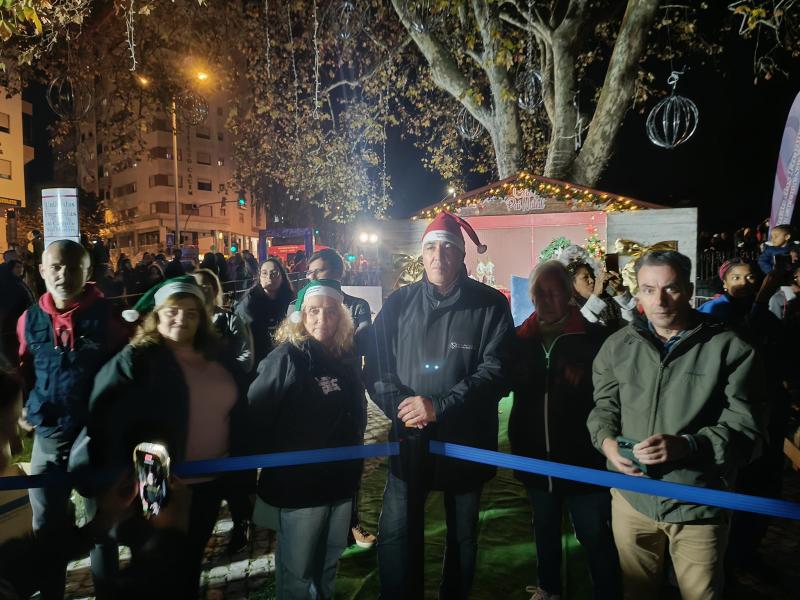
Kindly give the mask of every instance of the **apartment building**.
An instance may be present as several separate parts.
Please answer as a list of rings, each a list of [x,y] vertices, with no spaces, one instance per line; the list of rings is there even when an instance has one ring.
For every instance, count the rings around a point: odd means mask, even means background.
[[[218,94],[205,96],[209,107],[206,121],[197,127],[178,123],[177,146],[178,178],[175,182],[171,116],[164,114],[140,125],[145,132],[146,150],[142,155],[114,163],[108,157],[110,136],[103,133],[92,113],[80,126],[79,155],[89,160],[78,160],[78,183],[84,190],[96,193],[106,206],[105,220],[113,251],[135,256],[147,252],[166,250],[173,246],[176,216],[175,185],[178,189],[178,223],[181,234],[180,246],[196,248],[200,254],[211,251],[229,254],[232,248],[256,250],[258,230],[266,226],[266,216],[263,210],[258,214],[249,196],[231,184],[234,171],[232,161],[234,140],[225,127],[227,116],[227,97]],[[245,198],[244,206],[239,203],[240,196]]]
[[[15,224],[15,209],[25,207],[25,171],[24,166],[34,158],[32,135],[32,106],[18,95],[7,98],[5,89],[0,86],[0,250],[5,250],[8,246],[8,239],[16,239]]]

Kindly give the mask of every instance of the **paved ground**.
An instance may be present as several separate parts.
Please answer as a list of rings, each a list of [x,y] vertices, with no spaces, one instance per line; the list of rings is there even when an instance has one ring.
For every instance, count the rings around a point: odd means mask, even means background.
[[[275,597],[268,582],[273,579],[275,542],[273,531],[257,530],[252,549],[233,556],[226,555],[225,549],[232,524],[225,507],[207,549],[201,597],[208,600],[256,598],[260,600],[270,600]],[[800,597],[800,521],[775,520],[761,548],[761,556],[765,566],[752,573],[742,573],[732,577],[725,598],[756,600],[794,599]],[[92,589],[88,558],[70,564],[68,576],[67,598],[71,600],[92,598]],[[369,417],[365,443],[385,442],[389,423],[376,406],[370,402],[368,413]],[[783,496],[787,499],[800,502],[800,474],[787,471]],[[383,460],[379,458],[366,461],[365,469],[368,473]],[[123,549],[120,556],[127,559],[127,551]]]

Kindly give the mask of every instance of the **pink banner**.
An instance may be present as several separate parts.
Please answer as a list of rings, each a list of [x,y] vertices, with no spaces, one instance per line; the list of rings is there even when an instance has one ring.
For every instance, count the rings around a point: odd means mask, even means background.
[[[774,187],[770,223],[771,228],[777,225],[790,223],[798,193],[798,188],[800,184],[800,92],[795,99],[789,113],[781,144]]]

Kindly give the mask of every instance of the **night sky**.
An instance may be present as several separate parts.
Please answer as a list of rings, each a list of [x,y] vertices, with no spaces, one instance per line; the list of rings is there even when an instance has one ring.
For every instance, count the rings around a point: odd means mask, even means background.
[[[692,67],[680,80],[677,92],[694,100],[700,111],[699,127],[693,138],[675,150],[663,150],[650,143],[645,132],[646,115],[631,110],[627,115],[607,171],[598,189],[670,206],[699,206],[701,228],[713,230],[732,229],[756,223],[769,215],[778,151],[788,111],[800,87],[800,65],[796,60],[788,77],[778,75],[769,81],[760,80],[755,86],[752,65],[752,45],[734,39],[734,45],[725,53],[718,69],[710,67]],[[410,140],[401,140],[400,129],[391,129],[387,146],[387,166],[393,182],[391,217],[409,217],[418,209],[444,198],[448,183],[422,167],[419,152]],[[25,96],[34,104],[34,131],[36,158],[26,168],[27,184],[31,189],[40,183],[52,183],[53,156],[48,144],[47,126],[55,119],[44,98],[44,86],[34,85]],[[466,181],[475,188],[490,181],[480,176],[469,176]],[[663,66],[663,72],[657,74],[666,88],[667,66]],[[650,100],[647,110],[657,101]]]

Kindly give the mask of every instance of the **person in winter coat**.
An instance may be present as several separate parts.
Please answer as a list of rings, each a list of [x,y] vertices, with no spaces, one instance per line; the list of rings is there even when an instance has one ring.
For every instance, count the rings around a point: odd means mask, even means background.
[[[251,330],[254,342],[254,354],[255,365],[259,364],[267,355],[273,346],[272,335],[286,316],[289,305],[296,297],[288,277],[286,270],[279,260],[271,257],[262,263],[259,270],[259,282],[245,293],[242,298],[234,307],[234,312],[246,322]]]
[[[770,232],[770,243],[764,247],[762,254],[758,257],[758,264],[764,274],[771,272],[775,265],[775,256],[788,256],[791,248],[795,242],[792,225],[786,224],[774,226]]]
[[[34,430],[31,475],[66,473],[75,442],[88,417],[90,394],[95,374],[127,341],[127,332],[110,303],[94,285],[87,283],[90,269],[90,256],[83,246],[74,241],[60,240],[51,244],[43,254],[40,270],[48,291],[20,317],[17,326],[20,371],[25,380],[27,393],[24,421]],[[62,533],[71,526],[68,506],[71,489],[64,486],[48,486],[29,490],[33,519],[33,531],[56,545],[60,544]],[[54,561],[44,566],[41,574],[42,598],[63,598],[67,561]],[[101,544],[92,553],[92,567],[97,595],[103,598],[102,579],[113,570],[117,557],[115,544]]]
[[[423,280],[397,290],[389,296],[373,326],[372,347],[367,353],[366,378],[371,397],[392,421],[391,440],[404,439],[408,428],[419,428],[425,438],[496,450],[498,433],[498,401],[510,390],[511,349],[514,339],[509,303],[499,291],[469,278],[464,265],[465,249],[462,227],[481,251],[486,250],[469,224],[450,213],[441,213],[427,228],[421,244],[425,274]],[[482,486],[495,475],[495,468],[431,454],[423,466],[427,489],[443,491],[448,527],[440,598],[467,598],[472,585],[477,549],[477,522]],[[382,599],[405,599],[406,574],[406,475],[398,458],[392,456],[379,524],[378,559]]]
[[[587,421],[593,445],[606,456],[609,468],[625,474],[714,489],[731,490],[737,471],[758,456],[764,438],[767,409],[763,387],[764,369],[753,347],[723,324],[690,308],[692,291],[690,258],[673,251],[647,253],[637,261],[638,300],[645,314],[608,338],[593,363],[594,407]],[[723,599],[723,563],[731,516],[721,508],[612,488],[612,527],[620,558],[625,598],[632,600],[656,597],[662,579],[665,554],[670,553],[683,599]],[[620,454],[619,435],[632,441],[632,459]]]
[[[517,330],[516,368],[513,406],[509,422],[509,438],[513,454],[596,469],[603,469],[603,459],[594,449],[584,424],[593,407],[591,365],[607,335],[608,328],[588,322],[571,301],[572,279],[560,261],[548,261],[537,266],[530,276],[530,292],[536,311]],[[563,506],[569,509],[576,535],[586,552],[597,599],[619,599],[622,593],[618,559],[611,528],[611,499],[608,489],[516,471],[514,476],[526,486],[533,512],[539,585],[528,588],[533,600],[547,600],[561,595],[561,528]]]
[[[206,308],[211,316],[211,321],[223,344],[227,355],[234,358],[243,377],[248,377],[253,369],[253,342],[249,327],[238,315],[222,307],[222,289],[219,280],[214,272],[206,269],[196,270],[192,275],[204,293]],[[250,534],[250,524],[253,508],[249,495],[255,486],[255,479],[252,473],[246,471],[238,472],[236,479],[240,485],[231,487],[226,496],[233,523],[228,549],[231,554],[238,552],[248,545]]]
[[[357,363],[360,369],[364,348],[364,339],[372,323],[370,306],[366,300],[352,296],[343,292],[343,303],[350,313],[354,327],[355,351]],[[344,275],[344,262],[340,254],[332,248],[326,248],[312,254],[308,262],[308,280],[333,279],[341,283]],[[353,542],[361,548],[371,548],[374,544],[377,538],[362,526],[359,514],[359,496],[358,491],[353,498],[350,533]]]
[[[759,274],[756,266],[741,258],[735,258],[724,263],[718,271],[726,293],[700,306],[699,312],[713,316],[726,324],[755,348],[765,363],[767,377],[763,383],[769,405],[768,437],[764,442],[761,456],[739,471],[736,482],[736,492],[778,498],[782,490],[783,444],[790,415],[790,401],[786,386],[796,372],[788,333],[785,326],[769,309],[769,302],[782,280],[782,273],[773,269],[759,286]],[[728,569],[752,569],[758,565],[758,549],[770,522],[769,517],[738,511],[733,514],[726,558]]]
[[[96,377],[90,403],[90,418],[85,432],[88,442],[83,462],[95,467],[132,467],[131,455],[137,443],[157,441],[165,445],[173,463],[219,458],[244,452],[237,444],[245,442],[244,385],[237,363],[224,352],[205,306],[205,294],[190,275],[166,281],[143,297],[132,310],[123,313],[126,319],[135,320],[145,315],[132,342],[103,367]],[[183,598],[197,597],[203,552],[215,525],[221,501],[226,494],[227,476],[211,476],[186,480],[191,490],[191,506],[188,529],[192,565],[183,582]]]
[[[366,419],[364,390],[351,356],[353,348],[353,324],[345,307],[339,283],[332,280],[315,280],[300,290],[294,312],[284,320],[276,334],[277,346],[259,366],[258,373],[248,392],[249,418],[255,452],[266,453],[362,445]],[[337,562],[347,543],[352,498],[361,478],[362,460],[352,460],[322,464],[263,469],[258,483],[258,494],[262,500],[278,509],[276,568],[276,596],[281,600],[302,600],[312,598],[333,598]]]
[[[19,344],[16,334],[16,325],[23,312],[35,303],[35,298],[31,289],[24,281],[24,264],[19,260],[13,259],[0,265],[0,325],[0,354],[11,364],[16,364],[18,360],[18,350]]]

